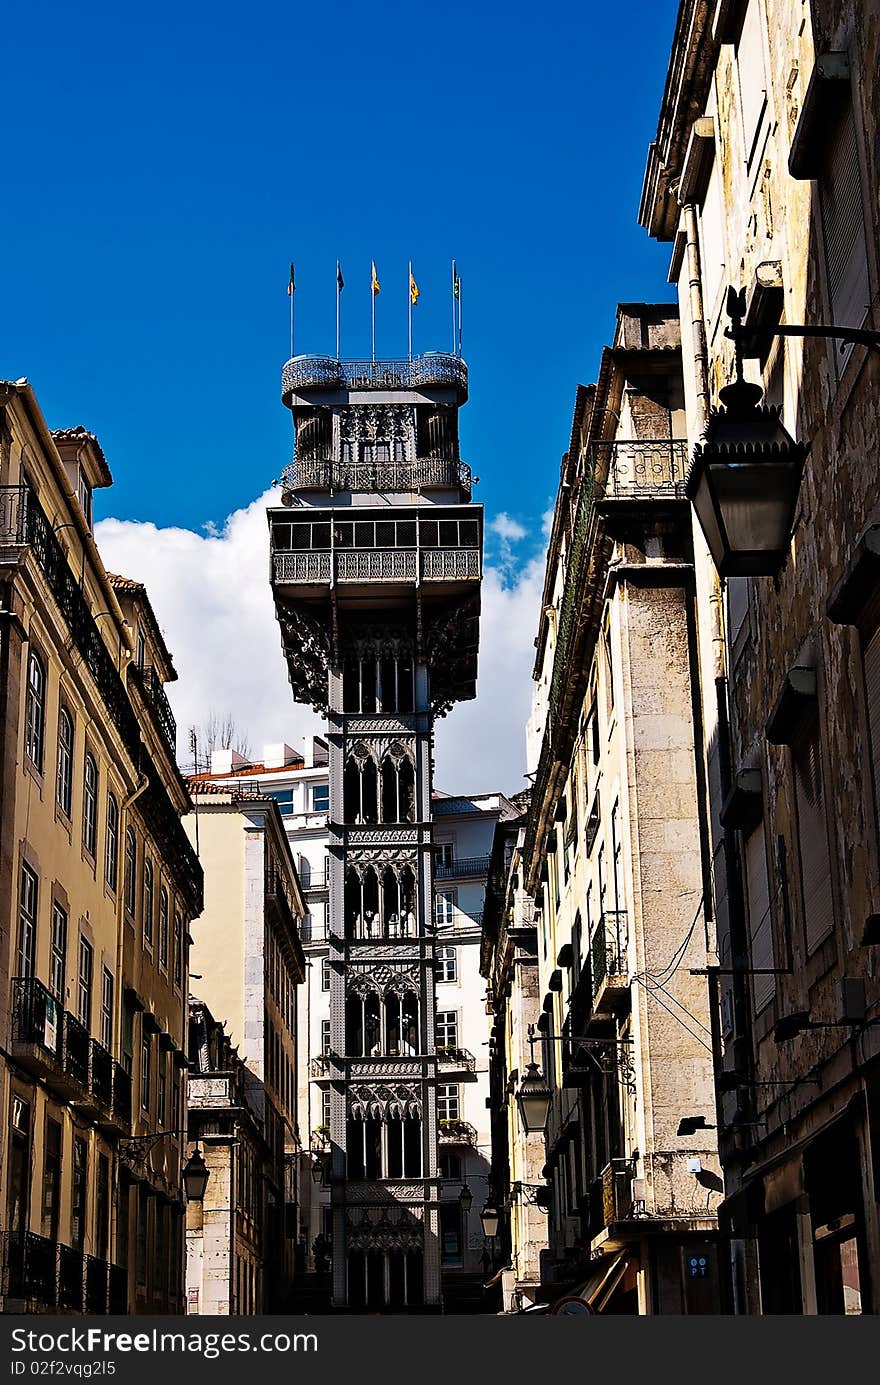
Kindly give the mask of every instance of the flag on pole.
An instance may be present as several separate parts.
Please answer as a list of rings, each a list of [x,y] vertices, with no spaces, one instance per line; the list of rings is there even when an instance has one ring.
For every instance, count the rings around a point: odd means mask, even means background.
[[[380,287],[375,262],[371,262],[371,290],[374,297],[380,293]]]
[[[453,298],[460,301],[461,293],[461,281],[457,271],[455,261],[453,261]]]
[[[292,297],[295,291],[295,282],[294,265],[291,261],[290,266],[289,284],[288,282],[287,294]]]
[[[409,277],[409,290],[411,307],[417,305],[420,294],[420,290],[415,280],[410,266]]]
[[[344,287],[344,281],[339,260],[337,260],[337,270],[336,279],[338,291],[340,294]]]

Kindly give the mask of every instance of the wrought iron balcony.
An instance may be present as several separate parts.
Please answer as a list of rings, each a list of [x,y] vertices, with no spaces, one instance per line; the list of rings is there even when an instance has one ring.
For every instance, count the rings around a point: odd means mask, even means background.
[[[97,1102],[105,1111],[110,1112],[113,1106],[114,1064],[112,1056],[98,1040],[92,1038],[90,1048],[90,1089]]]
[[[476,1129],[466,1121],[458,1119],[450,1119],[448,1120],[440,1120],[438,1126],[438,1140],[440,1145],[450,1146],[463,1146],[477,1148],[478,1137]]]
[[[605,911],[600,918],[591,942],[591,962],[593,1009],[595,1013],[612,1012],[626,1005],[629,997],[628,944],[628,930],[627,915],[625,911]]]
[[[381,464],[337,462],[329,459],[297,458],[282,471],[282,492],[313,490],[325,492],[399,492],[412,493],[433,489],[454,489],[469,501],[472,494],[472,476],[470,467],[461,461],[448,458],[420,458],[407,462],[392,462]]]
[[[410,360],[396,359],[379,361],[365,360],[341,360],[327,356],[307,355],[294,357],[285,363],[282,372],[282,401],[289,406],[293,395],[309,391],[362,390],[402,390],[426,388],[454,388],[462,400],[467,397],[468,381],[467,366],[461,358],[445,353],[427,353]]]
[[[396,582],[415,583],[420,575],[424,582],[440,581],[479,580],[481,573],[481,554],[479,548],[439,549],[395,549],[316,551],[276,551],[273,555],[273,580],[276,585],[315,586],[330,585],[332,579],[341,584],[348,583]]]
[[[326,1153],[330,1150],[331,1138],[329,1125],[321,1125],[312,1131],[311,1142],[310,1148],[312,1152],[321,1153]]]
[[[59,1245],[58,1285],[58,1307],[83,1314],[85,1297],[85,1257],[81,1251],[66,1245]]]
[[[73,1015],[66,1011],[63,1014],[63,1045],[62,1056],[64,1073],[75,1083],[86,1092],[89,1088],[89,1072],[90,1040],[87,1028]]]
[[[6,1232],[2,1234],[2,1292],[8,1303],[11,1299],[26,1305],[27,1310],[64,1309],[91,1314],[124,1314],[127,1310],[127,1269],[97,1257],[86,1255],[74,1248],[33,1233]]]
[[[154,714],[160,730],[172,754],[176,753],[176,721],[161,680],[153,665],[147,664],[136,668],[136,674],[144,695]]]
[[[594,443],[592,447],[593,476],[606,479],[597,486],[596,498],[636,498],[641,500],[677,496],[677,487],[684,482],[688,468],[688,443],[682,439],[636,439],[632,440]]]
[[[132,1117],[132,1077],[119,1063],[114,1063],[113,1113],[126,1128],[130,1128]]]
[[[436,1049],[438,1070],[444,1076],[454,1073],[463,1073],[474,1074],[476,1070],[476,1059],[467,1049],[454,1046],[441,1046]]]
[[[313,1079],[327,1078],[329,1074],[330,1059],[328,1054],[322,1054],[311,1059],[309,1063],[309,1077]]]
[[[13,1016],[12,1035],[13,1049],[16,1059],[31,1070],[45,1076],[61,1070],[62,1040],[62,1010],[58,1002],[41,982],[34,977],[18,978],[13,980]]]
[[[435,867],[435,880],[451,880],[487,876],[490,860],[489,854],[484,856],[456,858],[450,863],[439,862]]]
[[[326,919],[317,920],[311,917],[303,920],[302,933],[302,941],[305,943],[326,941],[328,934],[328,924]]]
[[[25,1301],[36,1307],[54,1307],[57,1299],[57,1276],[58,1244],[53,1240],[31,1233],[7,1232],[3,1234],[3,1293],[6,1298]]]
[[[444,938],[481,929],[483,917],[483,910],[477,910],[470,912],[456,908],[451,917],[438,919],[435,928],[435,935],[438,943],[442,943]]]
[[[589,1234],[593,1238],[615,1224],[631,1219],[633,1214],[633,1166],[631,1160],[618,1158],[611,1160],[591,1186],[589,1194]]]
[[[27,542],[26,528],[28,487],[22,486],[0,486],[0,552],[9,549],[16,549]]]

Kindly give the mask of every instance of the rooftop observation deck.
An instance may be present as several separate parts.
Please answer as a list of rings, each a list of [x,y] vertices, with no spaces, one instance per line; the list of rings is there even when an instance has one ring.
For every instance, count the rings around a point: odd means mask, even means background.
[[[308,396],[315,393],[332,394],[367,391],[386,392],[411,391],[433,393],[437,391],[453,393],[459,404],[464,403],[468,395],[468,372],[466,363],[459,357],[448,353],[428,352],[412,359],[368,360],[340,360],[329,356],[313,355],[294,356],[282,368],[282,401],[288,407],[294,406],[297,396]]]

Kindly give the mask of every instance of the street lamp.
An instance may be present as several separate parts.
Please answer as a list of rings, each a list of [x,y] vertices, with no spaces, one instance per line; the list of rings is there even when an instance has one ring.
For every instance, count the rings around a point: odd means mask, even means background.
[[[209,1177],[209,1171],[197,1145],[183,1169],[183,1181],[187,1202],[202,1202],[204,1197]]]
[[[500,1213],[496,1204],[489,1198],[480,1213],[480,1219],[484,1236],[488,1239],[496,1237],[498,1233],[500,1221]]]
[[[519,1087],[516,1097],[524,1127],[527,1133],[536,1133],[543,1132],[546,1123],[551,1097],[549,1087],[536,1063],[530,1062],[527,1066]]]
[[[465,1215],[469,1214],[473,1203],[473,1196],[466,1182],[464,1182],[460,1191],[458,1199],[460,1207]]]

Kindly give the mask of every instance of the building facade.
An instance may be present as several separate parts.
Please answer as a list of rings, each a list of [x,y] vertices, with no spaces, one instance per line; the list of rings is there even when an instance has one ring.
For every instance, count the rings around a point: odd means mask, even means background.
[[[878,639],[876,548],[877,352],[812,331],[816,328],[878,328],[878,200],[876,80],[880,21],[876,4],[757,0],[737,5],[689,0],[680,7],[657,133],[648,158],[640,219],[651,235],[672,245],[669,280],[677,286],[681,311],[688,443],[699,442],[723,385],[735,377],[734,345],[726,335],[726,292],[745,290],[745,375],[777,410],[790,440],[809,447],[790,538],[772,575],[719,577],[695,525],[709,812],[720,969],[715,1043],[718,1110],[726,1193],[721,1213],[730,1248],[730,1303],[738,1313],[876,1312],[880,1246],[877,1210],[878,986],[873,955],[880,890],[877,819]]]
[[[435,966],[431,744],[433,718],[475,692],[482,537],[482,508],[470,503],[470,471],[459,459],[457,414],[467,394],[467,369],[457,357],[436,354],[405,362],[344,362],[297,356],[284,367],[282,391],[296,430],[296,456],[284,479],[285,506],[269,512],[272,585],[294,697],[327,715],[330,770],[330,917],[329,1172],[332,1215],[332,1305],[340,1309],[439,1308],[441,1251],[438,1146],[439,1063],[435,1041]]]
[[[235,1067],[224,1083],[245,1082],[248,1118],[257,1124],[264,1149],[258,1165],[243,1158],[254,1141],[243,1136],[234,1170],[228,1166],[213,1189],[209,1180],[205,1203],[187,1208],[187,1306],[189,1312],[217,1314],[291,1311],[300,1231],[298,1186],[301,1149],[297,1110],[297,1041],[299,990],[306,972],[300,934],[305,909],[278,802],[254,779],[225,784],[203,776],[190,779],[194,811],[185,819],[185,828],[198,851],[205,877],[205,912],[193,930],[191,964],[207,1010],[199,1013],[206,1034],[212,1026],[211,1016],[222,1015],[230,1044],[241,1051],[242,1073]],[[198,1086],[189,1110],[190,1136],[212,1150],[216,1140],[227,1148],[231,1137],[227,1121],[215,1132],[216,1117],[207,1100],[210,1083]],[[233,1224],[231,1205],[222,1194],[229,1176],[237,1214],[243,1199],[248,1211]]]
[[[540,1062],[551,1093],[545,1136],[552,1195],[542,1278],[551,1294],[576,1290],[600,1312],[643,1314],[708,1312],[718,1303],[716,1210],[721,1188],[715,1144],[710,1015],[706,974],[710,943],[706,909],[709,857],[701,820],[702,736],[695,673],[695,606],[689,505],[678,493],[686,461],[678,313],[669,305],[623,304],[595,386],[577,391],[570,446],[563,462],[548,558],[535,665],[535,700],[527,741],[534,784],[522,850],[526,888],[539,906]]]
[[[546,1252],[548,1239],[549,1188],[545,1177],[546,1152],[543,1132],[527,1131],[516,1105],[517,1087],[530,1062],[537,1057],[532,1039],[541,1016],[537,921],[534,900],[525,890],[522,851],[527,823],[530,793],[528,789],[514,800],[520,812],[497,826],[493,843],[483,922],[481,973],[487,983],[487,1008],[493,1017],[489,1045],[492,1154],[489,1193],[501,1215],[497,1255],[503,1312],[520,1312],[539,1301],[542,1255]]]
[[[162,687],[175,673],[144,588],[106,573],[92,534],[92,490],[112,481],[98,440],[81,428],[49,432],[31,388],[23,381],[3,385],[0,445],[0,580],[2,584],[0,844],[0,1058],[0,1212],[3,1235],[2,1299],[6,1311],[173,1313],[182,1309],[184,1094],[188,929],[201,908],[202,872],[179,822],[190,801],[174,760],[174,728]]]

